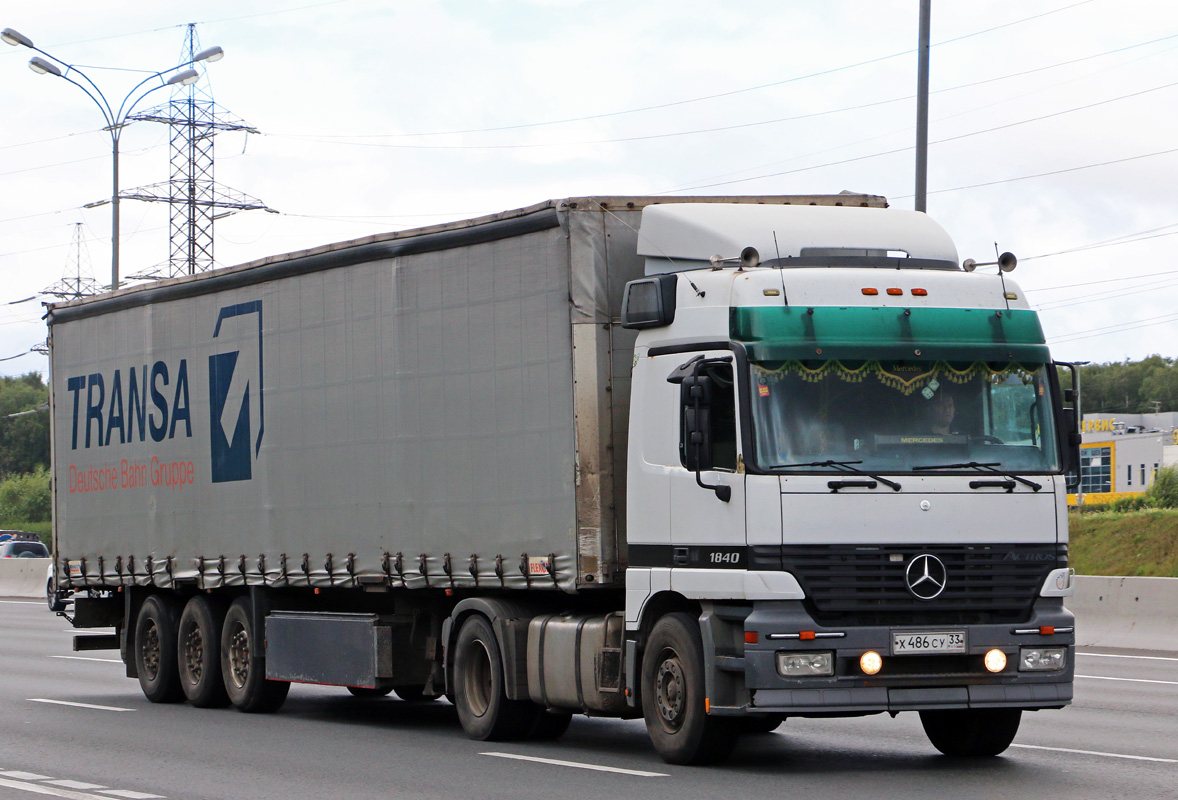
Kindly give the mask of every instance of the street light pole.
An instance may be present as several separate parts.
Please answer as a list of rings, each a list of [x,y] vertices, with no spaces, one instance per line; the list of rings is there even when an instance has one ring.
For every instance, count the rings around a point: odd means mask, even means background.
[[[200,61],[215,62],[224,56],[222,48],[214,47],[201,51],[191,60],[170,68],[153,73],[133,87],[117,108],[113,108],[97,85],[80,69],[63,61],[36,47],[29,38],[10,28],[5,28],[0,34],[0,39],[13,46],[25,46],[45,57],[35,56],[29,60],[30,69],[39,74],[49,74],[62,79],[78,87],[90,97],[100,109],[107,124],[105,129],[111,134],[112,154],[112,187],[111,282],[111,291],[119,289],[120,272],[119,142],[122,130],[136,105],[148,95],[160,89],[177,85],[190,85],[199,79],[199,73],[190,66]],[[160,84],[141,91],[145,84],[159,78]],[[77,74],[89,87],[73,79],[70,74]],[[176,73],[165,79],[166,73]]]
[[[928,127],[929,62],[931,19],[931,0],[921,0],[919,5],[917,115],[915,181],[915,194],[914,207],[916,211],[927,212],[927,175]]]

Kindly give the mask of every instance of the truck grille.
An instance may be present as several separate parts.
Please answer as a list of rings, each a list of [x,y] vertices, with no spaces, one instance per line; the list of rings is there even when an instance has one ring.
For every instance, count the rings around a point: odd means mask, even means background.
[[[782,569],[795,575],[807,595],[806,608],[821,624],[975,624],[1017,622],[1027,619],[1047,573],[1067,564],[1067,545],[904,545],[877,547],[806,545],[750,548],[750,569]],[[915,556],[928,553],[943,561],[947,574],[943,593],[931,600],[920,600],[908,591],[905,579],[906,566]]]

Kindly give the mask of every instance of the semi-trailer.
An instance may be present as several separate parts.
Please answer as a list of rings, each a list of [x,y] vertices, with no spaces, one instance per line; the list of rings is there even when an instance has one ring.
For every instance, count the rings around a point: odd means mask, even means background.
[[[1074,620],[1068,609],[1066,480],[1078,467],[1077,395],[1071,366],[1052,362],[1039,321],[1003,260],[996,275],[963,268],[949,234],[925,214],[889,208],[878,195],[569,198],[470,220],[354,240],[50,306],[56,591],[74,593],[74,627],[115,627],[116,634],[77,634],[77,649],[115,648],[149,700],[267,712],[279,709],[292,683],[338,684],[356,695],[452,700],[466,734],[477,739],[557,738],[575,714],[643,718],[656,752],[671,763],[720,762],[744,731],[771,729],[788,717],[836,717],[917,711],[934,747],[950,755],[993,756],[1011,744],[1023,711],[1062,708],[1072,699]]]

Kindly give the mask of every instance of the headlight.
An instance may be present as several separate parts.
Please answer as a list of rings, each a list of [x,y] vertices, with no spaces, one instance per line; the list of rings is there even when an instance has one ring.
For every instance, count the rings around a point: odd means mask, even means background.
[[[999,673],[1006,669],[1007,662],[1007,658],[1004,652],[998,649],[991,649],[984,655],[984,665],[987,670],[992,673]]]
[[[1057,671],[1066,667],[1067,647],[1024,647],[1020,649],[1019,671]]]
[[[834,669],[833,653],[829,651],[801,652],[778,652],[776,656],[777,670],[782,677],[829,676],[833,675]]]

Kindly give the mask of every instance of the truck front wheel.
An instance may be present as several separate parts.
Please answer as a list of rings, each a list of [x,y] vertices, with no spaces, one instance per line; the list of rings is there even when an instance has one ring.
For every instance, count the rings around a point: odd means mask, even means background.
[[[729,756],[739,733],[736,719],[709,716],[705,704],[705,690],[702,641],[698,623],[689,613],[675,612],[656,621],[647,642],[641,668],[641,692],[643,711],[649,736],[658,754],[668,763],[679,764],[719,763]]]
[[[932,744],[942,753],[949,756],[968,757],[993,757],[1005,751],[1012,742],[1018,730],[1021,717],[1021,709],[963,709],[920,711],[920,718],[927,736]]]
[[[134,654],[139,681],[144,694],[152,703],[171,703],[183,701],[185,696],[181,686],[177,665],[177,624],[178,610],[175,602],[162,595],[155,594],[146,598],[141,607],[136,621]]]
[[[186,605],[179,621],[177,659],[181,685],[184,693],[193,706],[200,708],[222,707],[230,704],[221,673],[220,645],[225,612],[225,607],[207,595],[198,595],[191,598]]]
[[[239,710],[249,713],[265,713],[277,710],[285,700],[290,686],[289,682],[266,680],[265,675],[265,664],[261,639],[254,630],[252,619],[252,606],[248,598],[242,597],[234,601],[226,615],[221,635],[220,658],[222,677],[230,702]]]
[[[459,631],[455,649],[454,700],[462,727],[472,739],[487,741],[518,739],[528,735],[541,708],[530,702],[510,700],[507,696],[500,648],[490,623],[485,617],[476,614],[467,618]]]

